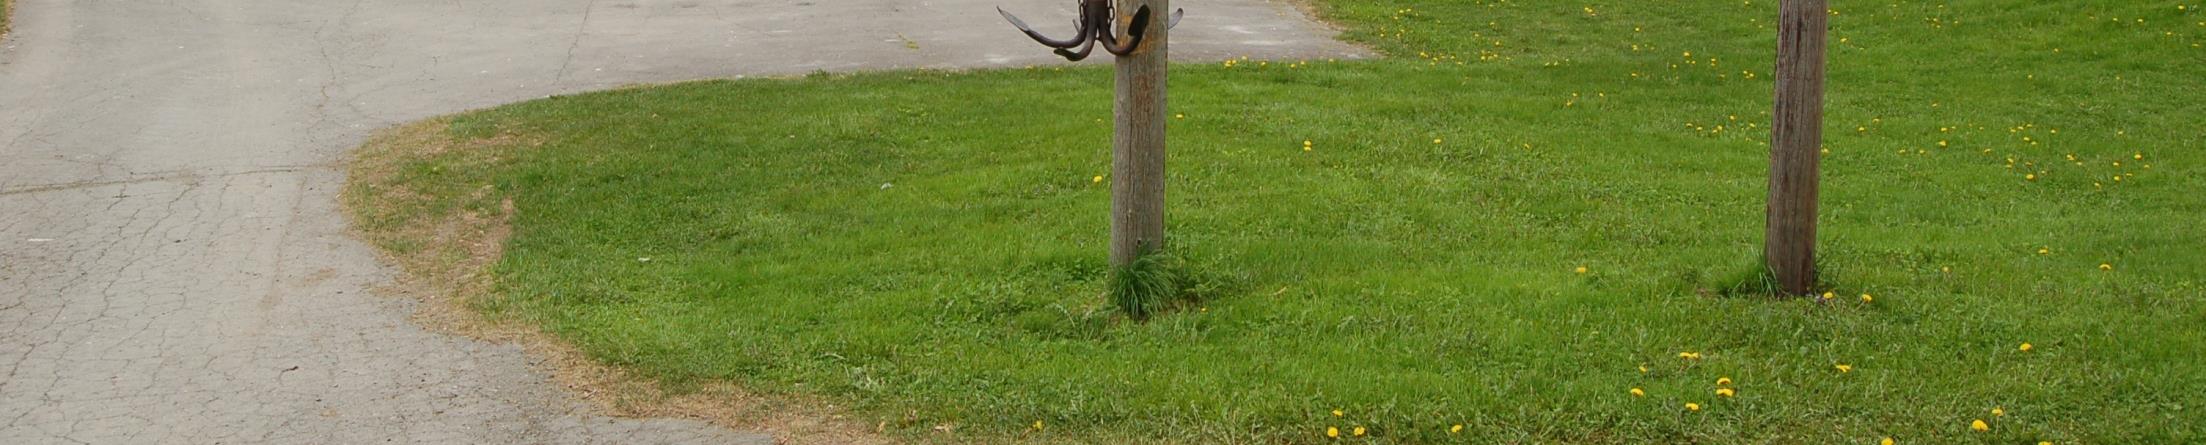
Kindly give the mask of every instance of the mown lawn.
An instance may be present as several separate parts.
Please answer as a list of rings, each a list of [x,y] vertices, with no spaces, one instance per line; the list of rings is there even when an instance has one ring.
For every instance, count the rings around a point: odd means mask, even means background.
[[[539,324],[599,358],[681,386],[729,380],[763,392],[827,396],[911,439],[949,441],[1318,443],[1332,441],[1427,443],[1876,443],[2196,443],[2206,435],[2206,96],[2206,13],[2199,2],[2112,0],[1835,2],[1821,244],[1831,301],[1785,300],[1723,292],[1754,270],[1762,226],[1776,1],[1598,2],[1326,0],[1325,13],[1391,58],[1365,62],[1254,60],[1173,67],[1169,218],[1173,247],[1202,278],[1201,301],[1138,324],[1115,316],[1105,299],[1110,71],[1044,68],[957,73],[895,72],[692,83],[533,101],[455,117],[451,138],[534,142],[397,160],[389,182],[353,185],[369,234],[511,198],[516,210],[495,296],[478,303],[493,316]],[[380,238],[401,253],[422,246]]]

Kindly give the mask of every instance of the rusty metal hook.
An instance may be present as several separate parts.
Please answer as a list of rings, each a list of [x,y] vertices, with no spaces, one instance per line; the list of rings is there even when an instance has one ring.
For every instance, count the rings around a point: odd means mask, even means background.
[[[1025,34],[1039,43],[1054,49],[1054,53],[1073,61],[1080,61],[1089,56],[1097,43],[1101,43],[1105,51],[1118,56],[1128,56],[1141,47],[1151,18],[1151,10],[1146,6],[1139,8],[1129,22],[1127,35],[1123,40],[1115,34],[1115,17],[1111,0],[1080,0],[1080,16],[1076,21],[1076,35],[1072,38],[1063,40],[1050,38],[1034,30],[1022,20],[999,7],[998,11],[1004,18]],[[1167,24],[1167,28],[1175,28],[1184,16],[1184,10],[1174,10]]]

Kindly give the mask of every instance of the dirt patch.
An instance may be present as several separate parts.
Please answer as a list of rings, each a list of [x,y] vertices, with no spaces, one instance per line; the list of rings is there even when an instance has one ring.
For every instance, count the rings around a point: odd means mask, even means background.
[[[4,42],[7,36],[12,20],[12,15],[15,9],[12,4],[12,0],[0,0],[0,42]]]
[[[490,138],[459,138],[449,134],[449,119],[436,119],[383,130],[355,152],[342,199],[358,236],[379,248],[386,260],[401,267],[402,277],[377,292],[418,301],[412,319],[427,329],[486,341],[518,345],[538,360],[534,365],[603,414],[624,417],[691,418],[738,430],[767,431],[783,444],[889,444],[898,442],[882,434],[883,424],[870,425],[848,418],[842,410],[824,401],[804,397],[758,395],[730,383],[711,383],[680,394],[669,393],[652,381],[595,361],[571,344],[528,324],[487,319],[473,305],[490,297],[497,279],[492,269],[503,253],[504,243],[512,232],[508,222],[516,210],[513,203],[487,185],[467,190],[423,190],[412,188],[404,177],[410,169],[490,167],[507,160],[513,152],[542,145],[541,141],[506,132]]]

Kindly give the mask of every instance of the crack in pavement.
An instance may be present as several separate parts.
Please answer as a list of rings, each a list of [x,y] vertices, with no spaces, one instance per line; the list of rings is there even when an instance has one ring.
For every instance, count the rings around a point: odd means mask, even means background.
[[[374,130],[406,121],[522,100],[640,83],[862,69],[1002,67],[1062,63],[998,20],[994,0],[937,0],[916,8],[885,1],[731,0],[469,0],[110,1],[12,0],[13,30],[0,50],[0,377],[0,443],[768,443],[772,438],[685,419],[624,419],[601,416],[541,374],[518,347],[428,333],[408,320],[413,302],[369,294],[394,276],[372,250],[353,238],[337,203],[347,152]],[[1362,51],[1336,41],[1283,0],[1213,0],[1196,6],[1175,36],[1174,55],[1182,59],[1359,57]],[[1009,9],[1063,11],[1052,0],[1001,0]],[[883,42],[890,35],[904,35],[927,51]]]
[[[591,0],[583,6],[583,13],[578,25],[559,67],[553,81],[554,86],[563,83],[574,58],[575,51],[580,45],[583,39],[587,34],[591,16],[596,8],[596,0]]]

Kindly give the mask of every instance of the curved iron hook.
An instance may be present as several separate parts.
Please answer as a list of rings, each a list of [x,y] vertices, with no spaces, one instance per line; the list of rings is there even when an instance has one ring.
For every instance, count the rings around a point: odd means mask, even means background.
[[[1085,28],[1085,24],[1073,39],[1061,40],[1049,38],[1034,30],[1021,19],[999,7],[999,13],[1021,31],[1038,42],[1049,47],[1062,49],[1080,46],[1082,42],[1088,40],[1087,36],[1091,31]]]
[[[1136,50],[1140,48],[1141,43],[1145,40],[1151,12],[1147,6],[1142,6],[1137,10],[1129,24],[1127,40],[1122,47],[1117,38],[1108,31],[1098,36],[1105,44],[1104,49],[1112,54],[1120,56],[1130,56]]]
[[[1091,38],[1084,41],[1077,50],[1066,48],[1058,48],[1052,52],[1071,61],[1077,62],[1085,59],[1089,56],[1096,45],[1096,40]]]
[[[1079,61],[1087,58],[1098,43],[1109,53],[1120,56],[1132,55],[1146,39],[1146,33],[1152,15],[1149,7],[1145,5],[1139,8],[1129,22],[1124,43],[1116,34],[1116,20],[1110,0],[1082,0],[1080,4],[1080,15],[1075,22],[1077,29],[1074,38],[1061,40],[1049,38],[1034,30],[1021,19],[998,6],[998,11],[1004,18],[1029,37],[1048,47],[1054,48],[1054,53],[1071,61]],[[1184,15],[1184,8],[1173,11],[1168,20],[1167,29],[1176,28]]]

